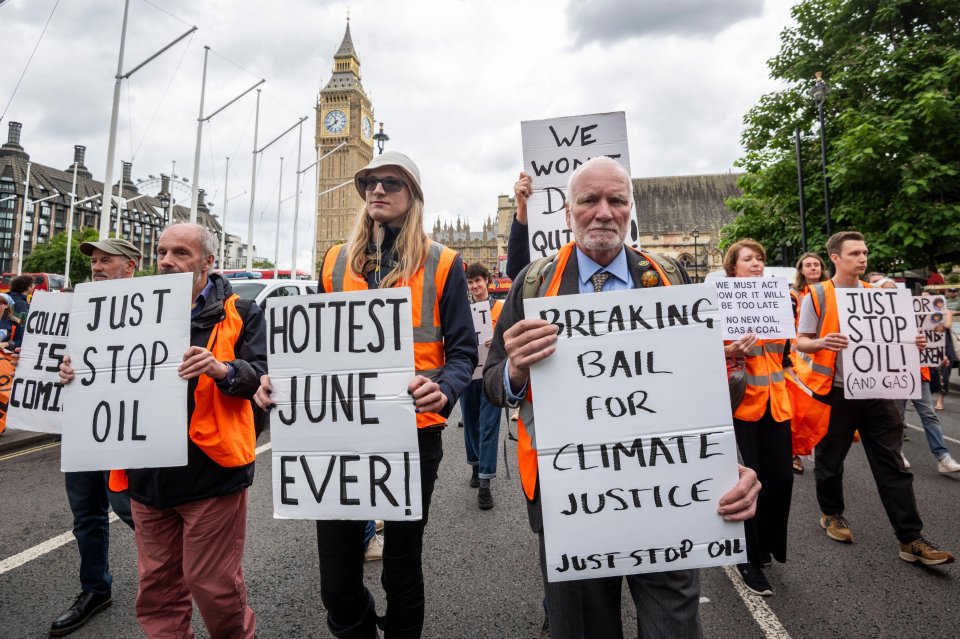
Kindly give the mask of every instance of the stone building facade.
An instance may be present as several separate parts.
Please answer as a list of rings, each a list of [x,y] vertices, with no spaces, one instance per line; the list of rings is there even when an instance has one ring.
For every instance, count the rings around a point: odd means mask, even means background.
[[[488,215],[480,231],[471,231],[469,222],[465,222],[458,218],[455,224],[446,222],[436,221],[430,234],[432,239],[460,253],[462,261],[467,264],[482,263],[492,272],[497,271],[498,243],[498,227]]]

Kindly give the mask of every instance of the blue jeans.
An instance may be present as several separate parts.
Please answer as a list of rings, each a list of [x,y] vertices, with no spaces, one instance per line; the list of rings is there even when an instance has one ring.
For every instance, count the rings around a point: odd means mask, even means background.
[[[497,451],[501,418],[501,409],[488,401],[483,392],[483,379],[471,381],[460,396],[460,404],[463,420],[467,463],[472,466],[479,466],[479,479],[496,478],[497,458]]]
[[[929,382],[923,381],[922,386],[922,395],[920,400],[912,400],[915,409],[921,421],[930,450],[939,461],[949,454],[949,450],[945,447],[942,429],[939,419],[933,407],[933,402]],[[905,415],[906,400],[896,400],[901,417]]]
[[[67,496],[73,516],[73,533],[77,541],[80,554],[80,578],[82,590],[103,594],[112,592],[112,577],[109,571],[108,553],[109,547],[109,506],[132,530],[133,522],[128,493],[113,493],[108,490],[108,472],[104,471],[64,472]]]

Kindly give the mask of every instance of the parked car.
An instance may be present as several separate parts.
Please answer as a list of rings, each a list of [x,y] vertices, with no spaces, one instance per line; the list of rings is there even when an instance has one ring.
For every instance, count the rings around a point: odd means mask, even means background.
[[[230,283],[233,289],[241,298],[253,300],[265,311],[266,300],[272,297],[282,297],[299,295],[316,294],[319,290],[317,280],[290,280],[252,279],[231,279]]]

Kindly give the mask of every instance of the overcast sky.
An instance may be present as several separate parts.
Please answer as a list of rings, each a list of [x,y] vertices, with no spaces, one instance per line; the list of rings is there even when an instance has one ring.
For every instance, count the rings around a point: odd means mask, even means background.
[[[634,177],[728,172],[741,153],[742,116],[763,94],[777,89],[764,63],[778,51],[780,31],[789,24],[791,2],[784,0],[631,0],[492,2],[457,0],[379,2],[355,0],[349,3],[352,37],[361,62],[362,82],[390,139],[387,148],[407,152],[420,166],[430,226],[437,218],[469,220],[475,231],[486,216],[496,214],[497,194],[510,193],[521,166],[520,120],[625,110]],[[315,106],[318,93],[330,78],[333,56],[343,37],[349,5],[325,0],[204,0],[130,0],[125,72],[196,24],[197,32],[133,75],[122,91],[116,162],[133,160],[134,179],[170,172],[175,160],[177,174],[192,176],[204,44],[211,47],[205,113],[209,114],[261,78],[265,78],[260,121],[261,146],[304,116],[303,167],[314,161]],[[75,143],[87,146],[86,164],[97,179],[103,179],[123,8],[121,0],[61,1],[0,127],[5,142],[9,120],[23,122],[23,145],[37,163],[68,168]],[[204,132],[199,181],[220,216],[223,210],[225,157],[231,157],[227,196],[250,191],[254,101],[253,93],[214,118]],[[256,188],[254,241],[258,256],[273,257],[281,155],[284,159],[280,265],[290,264],[297,135],[293,132],[264,152]],[[5,107],[56,0],[10,0],[0,6],[0,110]],[[308,263],[313,228],[314,176],[311,170],[302,188],[298,267]],[[246,237],[249,193],[228,202],[227,231]],[[189,207],[188,192],[177,199]]]

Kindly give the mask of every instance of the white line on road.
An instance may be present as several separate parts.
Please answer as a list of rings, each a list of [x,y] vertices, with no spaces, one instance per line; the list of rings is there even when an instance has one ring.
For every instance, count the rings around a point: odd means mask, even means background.
[[[69,531],[43,542],[17,554],[0,561],[0,575],[19,567],[52,551],[74,540],[73,531]],[[267,443],[255,449],[255,454],[258,455],[271,449],[273,443]],[[112,511],[109,515],[109,522],[112,523],[120,519]]]
[[[742,582],[735,566],[727,565],[723,569],[734,586],[752,616],[760,627],[767,639],[790,639],[789,635],[772,610],[766,603],[763,597],[752,594]]]
[[[945,435],[943,435],[943,439],[951,442],[956,444],[960,444],[960,440],[955,439]],[[923,432],[924,428],[908,423],[905,424],[910,428],[918,431]]]

